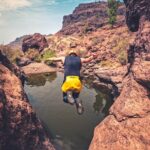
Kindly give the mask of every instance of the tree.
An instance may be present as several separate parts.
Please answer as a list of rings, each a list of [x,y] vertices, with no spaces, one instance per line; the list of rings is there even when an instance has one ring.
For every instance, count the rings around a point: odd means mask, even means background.
[[[112,28],[113,26],[116,22],[117,13],[118,5],[118,1],[114,0],[108,0],[108,12],[109,20],[107,21],[111,24]]]

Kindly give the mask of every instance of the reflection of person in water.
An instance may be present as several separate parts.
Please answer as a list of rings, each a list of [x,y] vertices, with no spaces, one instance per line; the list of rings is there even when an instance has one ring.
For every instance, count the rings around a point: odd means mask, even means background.
[[[50,58],[49,60],[56,61],[62,61],[64,65],[64,81],[62,86],[63,96],[63,101],[66,103],[76,104],[78,113],[81,114],[83,113],[83,108],[81,100],[79,99],[79,95],[82,88],[82,86],[80,78],[80,72],[82,64],[82,63],[86,63],[91,61],[96,55],[91,53],[90,57],[86,58],[80,58],[79,53],[75,50],[71,50],[67,56],[65,57],[54,58]]]

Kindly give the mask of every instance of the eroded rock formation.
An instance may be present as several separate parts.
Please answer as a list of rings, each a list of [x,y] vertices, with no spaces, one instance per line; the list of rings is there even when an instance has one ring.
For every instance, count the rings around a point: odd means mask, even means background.
[[[20,72],[20,70],[12,64],[10,62],[0,51],[0,149],[3,150],[54,150],[54,148],[50,142],[48,137],[35,113],[30,105],[26,95],[24,92],[20,79],[16,76],[17,74],[20,78],[21,77]]]
[[[72,14],[65,16],[64,15],[63,22],[63,26],[62,30],[59,31],[60,34],[66,35],[70,35],[76,33],[78,34],[83,33],[94,31],[94,30],[103,26],[107,24],[108,22],[107,5],[107,3],[105,2],[92,2],[94,3],[89,3],[81,4],[74,10]],[[125,8],[123,5],[120,5],[118,11],[118,24],[124,24],[124,20]]]
[[[89,150],[96,150],[100,149],[101,150],[105,149],[110,150],[144,150],[150,149],[150,139],[149,141],[150,133],[150,57],[150,42],[149,44],[150,38],[150,5],[149,0],[124,0],[127,8],[127,25],[131,31],[136,31],[138,30],[135,41],[131,44],[128,50],[128,56],[129,64],[128,71],[123,81],[123,87],[121,91],[120,95],[116,100],[110,110],[110,115],[101,123],[97,126],[94,133],[94,137],[92,141]]]
[[[42,35],[38,33],[34,33],[36,34],[28,36],[27,37],[23,39],[22,48],[23,52],[25,52],[29,49],[37,49],[40,53],[44,48],[48,47],[48,44],[46,38]]]

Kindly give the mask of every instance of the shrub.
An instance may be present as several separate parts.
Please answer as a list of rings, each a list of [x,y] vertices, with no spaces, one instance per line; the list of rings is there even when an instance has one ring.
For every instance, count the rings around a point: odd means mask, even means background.
[[[48,58],[55,57],[55,52],[53,50],[47,49],[49,50],[44,51],[43,55],[42,53],[41,56],[42,60],[47,60]]]
[[[47,49],[40,54],[36,56],[34,60],[37,62],[45,61],[44,62],[49,58],[54,57],[55,57],[55,51],[48,49]],[[48,63],[48,62],[47,61],[47,63]]]
[[[117,13],[118,5],[118,1],[114,0],[108,0],[108,12],[109,20],[107,21],[111,24],[112,28],[113,26],[116,22]]]

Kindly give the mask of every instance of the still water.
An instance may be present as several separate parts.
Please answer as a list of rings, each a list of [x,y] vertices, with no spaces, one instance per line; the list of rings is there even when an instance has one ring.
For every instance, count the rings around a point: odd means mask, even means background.
[[[112,100],[111,96],[107,93],[102,93],[100,89],[98,90],[92,87],[84,81],[83,89],[80,95],[80,99],[82,100],[84,108],[84,112],[81,116],[77,113],[76,106],[64,103],[62,99],[61,86],[63,79],[63,73],[53,73],[51,74],[46,74],[34,75],[30,76],[28,80],[25,85],[25,90],[29,98],[31,104],[35,110],[38,116],[44,124],[51,138],[56,150],[88,150],[89,145],[92,139],[95,126],[99,124],[105,117],[108,113],[108,110],[112,104]]]

